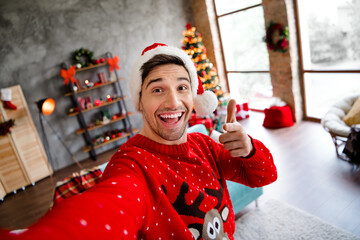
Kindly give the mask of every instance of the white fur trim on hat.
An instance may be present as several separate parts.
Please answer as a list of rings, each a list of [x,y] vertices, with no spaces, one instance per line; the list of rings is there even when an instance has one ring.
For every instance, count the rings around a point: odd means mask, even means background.
[[[192,93],[194,100],[195,110],[199,116],[205,116],[211,114],[216,109],[217,103],[217,99],[214,93],[211,92],[210,94],[206,94],[206,96],[210,96],[211,93],[214,95],[216,100],[216,105],[214,108],[214,101],[204,100],[196,100],[198,87],[199,85],[197,71],[194,64],[189,56],[182,50],[178,48],[156,43],[146,48],[143,53],[137,60],[134,64],[130,76],[129,87],[135,109],[139,112],[139,104],[140,96],[142,85],[142,74],[141,67],[152,58],[157,55],[162,54],[170,55],[179,57],[184,63],[189,75],[191,83]],[[199,111],[198,113],[197,108]]]
[[[202,117],[204,117],[214,112],[218,104],[218,100],[216,96],[213,92],[209,91],[204,91],[201,95],[197,95],[194,99],[194,105],[195,111],[197,116]]]

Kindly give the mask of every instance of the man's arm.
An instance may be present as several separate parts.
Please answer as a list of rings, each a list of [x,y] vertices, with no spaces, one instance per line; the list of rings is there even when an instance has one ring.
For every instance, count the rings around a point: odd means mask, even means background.
[[[236,121],[235,111],[236,107],[236,103],[233,99],[229,101],[227,111],[227,122],[224,126],[224,128],[227,132],[221,135],[219,139],[222,146],[218,146],[218,152],[219,160],[225,175],[225,177],[236,182],[242,183],[251,187],[260,187],[269,184],[277,179],[277,172],[270,151],[259,141],[250,137],[241,125],[241,124]]]
[[[226,179],[233,181],[252,187],[260,187],[269,184],[273,182],[277,179],[277,172],[275,164],[274,164],[272,155],[266,147],[261,141],[251,138],[251,142],[253,146],[253,151],[250,156],[246,157],[232,157],[230,152],[224,148],[219,144],[216,145],[218,156],[218,160]]]
[[[7,232],[9,231],[0,231],[0,239],[100,239],[136,239],[138,231],[143,227],[144,222],[148,220],[147,210],[150,206],[148,192],[143,180],[138,176],[126,170],[126,166],[122,165],[123,171],[117,172],[115,170],[121,167],[115,165],[113,170],[109,169],[108,177],[92,188],[79,195],[70,198],[60,203],[51,211],[50,211],[36,223],[23,231]]]

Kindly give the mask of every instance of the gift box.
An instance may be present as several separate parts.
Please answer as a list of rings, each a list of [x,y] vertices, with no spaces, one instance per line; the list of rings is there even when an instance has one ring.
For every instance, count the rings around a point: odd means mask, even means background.
[[[196,114],[192,114],[191,119],[189,121],[189,126],[192,126],[197,124],[201,124],[205,125],[206,129],[209,130],[213,128],[213,119],[209,118],[198,118],[197,119]]]
[[[245,103],[237,104],[236,107],[236,120],[239,120],[249,118],[249,111],[248,102],[243,102]]]

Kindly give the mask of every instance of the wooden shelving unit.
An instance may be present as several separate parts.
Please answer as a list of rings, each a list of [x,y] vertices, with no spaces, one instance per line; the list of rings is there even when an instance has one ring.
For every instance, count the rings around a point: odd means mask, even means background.
[[[96,149],[105,145],[111,143],[120,139],[122,139],[130,136],[130,133],[125,133],[120,136],[109,140],[100,144],[94,145],[93,148]],[[89,146],[87,146],[82,149],[83,152],[89,152],[91,149],[91,147]],[[135,134],[139,132],[139,129],[133,128],[133,134]]]
[[[91,131],[102,127],[116,122],[119,121],[124,120],[122,119],[126,118],[126,115],[123,115],[117,118],[118,119],[111,120],[108,123],[99,125],[95,125],[91,127],[88,127],[88,131]],[[81,128],[76,131],[76,134],[83,134],[85,131],[85,129]],[[130,112],[129,111],[128,116],[132,116],[134,114]]]
[[[94,106],[94,107],[82,110],[80,111],[83,113],[90,111],[92,111],[105,106],[113,104],[117,102],[119,102],[127,98],[127,96],[122,97],[124,98],[120,97],[111,101],[106,102],[98,106]],[[75,116],[79,114],[81,112],[75,111],[77,112],[68,113],[68,116]]]
[[[117,71],[115,69],[115,80],[99,84],[92,87],[74,90],[74,86],[72,82],[69,82],[69,92],[65,93],[64,96],[70,96],[72,99],[74,105],[74,109],[79,109],[75,112],[69,112],[67,116],[77,116],[80,124],[80,129],[76,130],[76,134],[83,134],[86,144],[86,146],[81,150],[84,152],[89,152],[91,158],[96,160],[96,154],[95,149],[99,148],[105,145],[116,141],[121,139],[128,138],[132,136],[140,130],[136,129],[132,129],[131,123],[129,117],[133,115],[133,113],[128,112],[125,101],[128,97],[123,95],[121,87],[120,82],[124,78],[119,78]],[[81,109],[80,105],[78,101],[78,94],[82,94],[100,88],[109,86],[107,87],[113,86],[113,91],[117,97],[111,101],[107,101],[98,106],[94,106],[90,108],[85,109]],[[86,120],[85,113],[89,111],[94,111],[98,109],[115,103],[118,107],[118,112],[124,114],[116,119],[112,120],[105,124],[93,126],[89,127]],[[119,123],[122,122],[122,129],[126,130],[121,136],[111,139],[100,144],[94,144],[93,138],[90,133],[90,131],[106,126]],[[106,62],[98,64],[89,66],[84,68],[76,69],[76,75],[80,72],[88,71],[92,71],[101,67],[110,66]],[[110,52],[106,54],[106,58],[113,58]],[[109,68],[107,67],[106,71],[110,77]],[[63,66],[68,69],[67,64],[64,63]]]
[[[77,95],[79,93],[81,93],[93,90],[97,88],[100,88],[107,85],[113,84],[116,82],[114,81],[110,81],[105,83],[104,83],[88,88],[84,88],[76,91]],[[73,94],[73,92],[67,92],[69,93],[65,93],[64,96],[69,96]],[[124,80],[124,78],[119,78],[119,81]],[[98,66],[97,64],[96,66]],[[94,66],[93,68],[95,68]]]
[[[105,61],[104,63],[94,64],[91,65],[87,67],[80,68],[75,70],[75,72],[79,72],[88,70],[96,68],[103,66],[106,66],[107,64]]]

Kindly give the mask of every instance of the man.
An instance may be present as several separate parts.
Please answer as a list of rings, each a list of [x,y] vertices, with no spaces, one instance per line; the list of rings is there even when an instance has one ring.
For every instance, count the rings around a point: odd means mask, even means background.
[[[235,121],[235,110],[234,101],[230,102],[228,108],[228,120],[224,128],[227,132],[221,135],[219,144],[208,137],[199,133],[187,134],[187,124],[194,105],[198,114],[203,115],[211,113],[216,106],[217,101],[212,94],[203,90],[192,61],[182,50],[161,44],[154,44],[146,49],[135,64],[130,79],[130,88],[135,108],[142,113],[144,125],[140,133],[129,139],[113,156],[103,174],[102,182],[82,194],[62,202],[37,223],[26,230],[6,235],[8,238],[31,239],[37,236],[47,239],[179,239],[232,239],[235,228],[235,219],[225,180],[229,179],[253,187],[260,187],[275,181],[277,177],[276,169],[269,151],[260,141],[250,138],[239,123]]]

